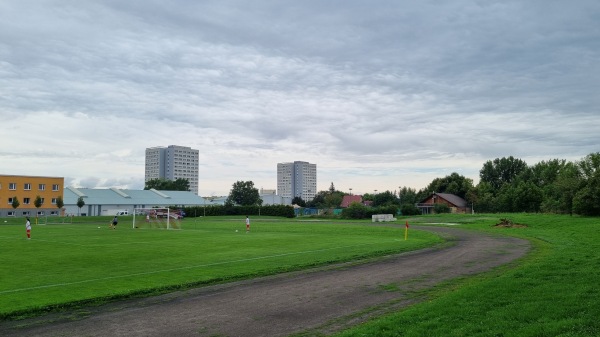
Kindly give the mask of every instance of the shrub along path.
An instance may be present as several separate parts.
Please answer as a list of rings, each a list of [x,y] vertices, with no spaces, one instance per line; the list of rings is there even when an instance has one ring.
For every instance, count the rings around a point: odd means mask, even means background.
[[[55,314],[23,321],[9,322],[0,326],[0,336],[259,336],[280,336],[309,331],[309,334],[328,333],[356,324],[372,316],[386,313],[419,301],[418,291],[429,288],[444,281],[489,270],[523,256],[530,250],[529,242],[518,238],[499,236],[447,227],[414,226],[410,228],[435,232],[446,237],[451,244],[371,261],[367,263],[338,265],[329,267],[183,291],[155,297],[114,303],[99,307],[85,308],[66,314]]]

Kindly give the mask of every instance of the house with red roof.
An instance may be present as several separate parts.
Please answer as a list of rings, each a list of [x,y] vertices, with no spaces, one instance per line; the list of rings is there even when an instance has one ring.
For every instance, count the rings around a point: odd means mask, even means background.
[[[436,193],[434,192],[426,198],[414,206],[420,209],[422,214],[434,214],[434,206],[437,204],[443,204],[447,205],[450,209],[452,213],[470,213],[471,209],[468,205],[466,201],[462,198],[456,195],[447,193]]]
[[[341,208],[345,208],[349,207],[352,203],[356,202],[362,204],[363,204],[362,196],[360,195],[345,195],[342,200],[342,201],[340,205]]]

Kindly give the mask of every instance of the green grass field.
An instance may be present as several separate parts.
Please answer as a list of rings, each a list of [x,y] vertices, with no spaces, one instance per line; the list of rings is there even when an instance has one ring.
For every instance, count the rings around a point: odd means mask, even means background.
[[[231,220],[219,218],[186,219],[181,230],[133,230],[122,216],[118,231],[110,231],[106,226],[108,219],[78,218],[89,222],[69,225],[34,225],[32,241],[26,240],[22,221],[13,219],[4,224],[0,222],[0,253],[3,259],[0,269],[0,317],[7,319],[75,306],[79,303],[90,304],[133,296],[143,296],[176,289],[263,275],[420,248],[440,242],[436,237],[420,231],[411,230],[408,241],[403,240],[403,218],[398,221],[400,228],[374,226],[369,222],[334,221],[302,222],[295,219],[253,219],[252,233],[245,234],[243,217]],[[343,332],[337,336],[559,336],[600,336],[600,219],[572,216],[517,214],[496,214],[492,215],[456,215],[408,217],[409,223],[455,223],[457,227],[527,238],[535,247],[529,255],[512,265],[474,276],[451,281],[414,296],[425,301]],[[502,217],[527,226],[520,228],[499,228],[494,226]]]
[[[33,225],[31,241],[26,239],[23,219],[0,219],[0,253],[2,257],[0,268],[0,318],[9,319],[38,314],[49,311],[137,296],[144,296],[184,288],[283,272],[334,263],[378,256],[421,248],[442,242],[439,238],[424,232],[412,231],[409,240],[405,241],[403,227],[391,227],[373,226],[370,222],[314,221],[265,217],[252,219],[252,232],[246,235],[244,219],[196,218],[184,220],[181,230],[148,229],[132,229],[130,217],[121,217],[117,230],[109,230],[109,217],[75,217],[73,224]]]
[[[600,218],[592,218],[549,215],[505,214],[501,215],[461,215],[431,216],[412,218],[410,222],[446,222],[461,223],[460,227],[521,237],[531,240],[535,248],[516,268],[503,268],[478,276],[450,282],[419,296],[426,295],[428,300],[399,312],[378,319],[335,336],[401,336],[405,337],[430,336],[483,336],[514,336],[547,337],[600,336]],[[527,227],[521,228],[500,228],[492,226],[501,218],[508,218]]]

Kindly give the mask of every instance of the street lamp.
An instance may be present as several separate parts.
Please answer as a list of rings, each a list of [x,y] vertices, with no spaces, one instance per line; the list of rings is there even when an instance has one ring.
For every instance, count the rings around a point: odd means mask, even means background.
[[[352,195],[352,188],[349,188],[350,192],[350,195]]]

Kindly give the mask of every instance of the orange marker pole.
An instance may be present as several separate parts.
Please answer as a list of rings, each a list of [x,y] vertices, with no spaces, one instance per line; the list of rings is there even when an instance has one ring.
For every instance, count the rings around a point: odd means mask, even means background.
[[[407,240],[408,235],[408,231],[409,225],[407,221],[406,220],[405,229],[405,240]]]

